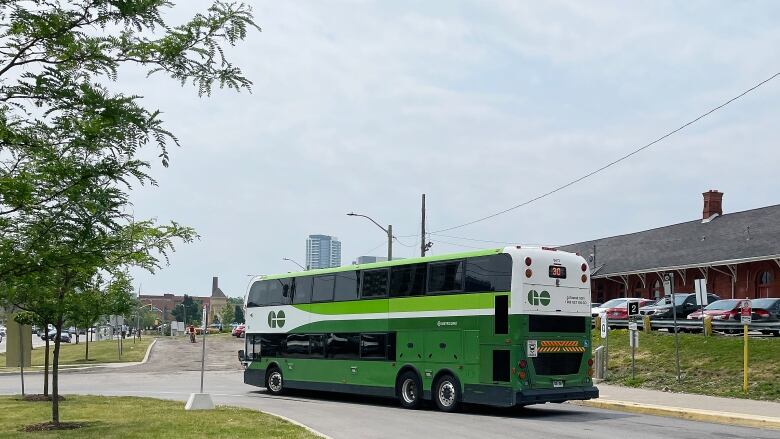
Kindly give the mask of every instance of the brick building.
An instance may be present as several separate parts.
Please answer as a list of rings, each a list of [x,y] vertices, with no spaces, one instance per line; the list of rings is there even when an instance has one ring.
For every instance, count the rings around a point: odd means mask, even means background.
[[[722,206],[723,193],[711,190],[703,194],[704,207],[701,219],[640,232],[588,241],[561,247],[562,250],[577,252],[591,261],[592,298],[595,303],[618,297],[633,297],[656,298],[663,296],[662,281],[664,273],[674,272],[675,292],[694,292],[694,279],[706,279],[708,292],[716,294],[722,298],[741,298],[780,297],[780,205],[771,206],[723,215]]]
[[[182,303],[184,299],[183,295],[177,295],[169,293],[160,295],[144,294],[139,295],[139,301],[144,305],[150,304],[160,310],[164,315],[164,320],[173,320],[172,312],[175,306]],[[216,316],[218,316],[222,309],[227,303],[227,297],[218,286],[218,277],[213,277],[211,295],[206,297],[192,296],[195,301],[200,301],[203,306],[209,306],[209,321],[213,322]]]

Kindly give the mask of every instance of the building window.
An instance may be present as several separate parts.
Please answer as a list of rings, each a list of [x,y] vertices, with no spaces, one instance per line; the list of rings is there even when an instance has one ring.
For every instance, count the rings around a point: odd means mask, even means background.
[[[773,284],[773,278],[772,273],[768,271],[760,272],[757,278],[757,282],[759,286],[769,286],[772,282]]]

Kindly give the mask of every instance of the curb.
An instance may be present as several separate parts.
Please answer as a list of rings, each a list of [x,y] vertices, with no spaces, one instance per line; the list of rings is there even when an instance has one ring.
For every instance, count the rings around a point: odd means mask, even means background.
[[[144,357],[143,360],[138,364],[146,364],[150,356],[151,351],[153,347],[156,343],[158,338],[154,338],[152,342],[148,347]]]
[[[309,432],[323,439],[333,439],[333,438],[306,425],[285,416],[274,413],[261,410],[257,410],[258,412],[266,414],[271,416],[276,417],[290,423],[303,428]],[[230,406],[233,407],[239,407],[237,406]],[[245,408],[244,406],[239,408]]]
[[[708,410],[646,404],[632,402],[597,399],[599,400],[575,401],[569,402],[577,405],[657,416],[663,416],[689,420],[757,428],[780,430],[780,418],[714,411]]]
[[[148,347],[142,361],[138,362],[112,363],[102,363],[86,365],[82,366],[78,365],[71,367],[67,367],[71,365],[60,365],[59,373],[80,372],[88,371],[97,369],[108,368],[116,369],[133,366],[142,365],[148,362],[153,347],[156,343],[158,338],[154,338]],[[40,374],[45,372],[41,369],[33,369],[29,370],[25,369],[25,374]],[[0,372],[0,376],[9,375],[19,375],[18,371]]]

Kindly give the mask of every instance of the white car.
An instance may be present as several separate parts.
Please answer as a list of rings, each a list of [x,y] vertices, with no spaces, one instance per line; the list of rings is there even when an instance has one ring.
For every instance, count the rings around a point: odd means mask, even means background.
[[[625,304],[628,298],[615,298],[617,299],[612,299],[604,303],[599,306],[592,308],[592,317],[594,318],[606,312],[610,308],[618,307]]]

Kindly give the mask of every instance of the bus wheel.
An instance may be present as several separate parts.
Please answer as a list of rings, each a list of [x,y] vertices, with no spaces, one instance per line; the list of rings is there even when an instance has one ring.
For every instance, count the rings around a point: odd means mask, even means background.
[[[453,412],[457,410],[460,402],[461,396],[460,385],[456,378],[450,375],[443,375],[438,379],[434,388],[433,398],[438,409],[445,412]]]
[[[420,379],[416,373],[412,371],[407,371],[399,376],[396,386],[396,391],[402,407],[409,409],[415,409],[419,407],[421,402],[422,385],[421,384]]]
[[[283,381],[283,377],[281,371],[276,367],[272,367],[266,375],[266,379],[265,386],[270,393],[274,395],[279,395],[284,392]]]

